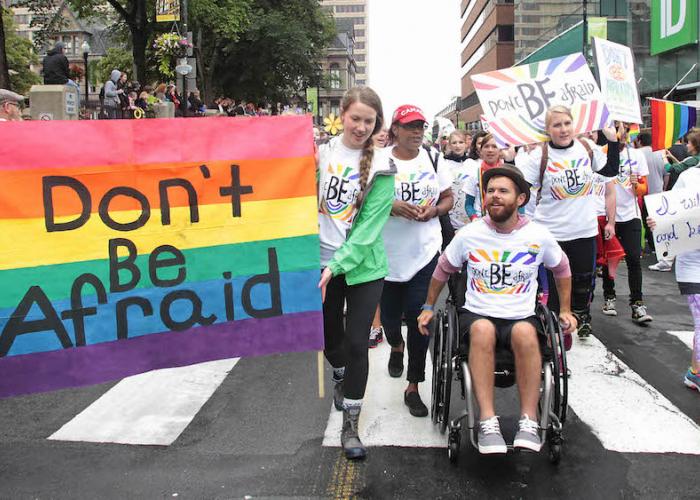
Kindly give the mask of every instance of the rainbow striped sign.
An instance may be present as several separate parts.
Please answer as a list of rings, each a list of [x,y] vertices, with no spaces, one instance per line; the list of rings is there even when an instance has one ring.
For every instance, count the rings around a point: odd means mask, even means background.
[[[571,109],[574,119],[574,133],[578,134],[603,128],[611,124],[610,115],[599,88],[582,54],[573,54],[530,64],[470,76],[489,125],[489,132],[493,134],[499,146],[530,144],[547,141],[544,120],[547,109],[555,105],[564,105]]]
[[[0,397],[97,383],[151,370],[237,356],[323,349],[321,299],[317,286],[320,266],[311,118],[291,116],[270,118],[224,118],[123,121],[5,123],[0,148],[0,168],[3,180],[0,204]]]
[[[692,128],[698,126],[698,110],[694,107],[684,104],[662,100],[649,98],[651,106],[652,136],[652,149],[653,151],[669,148],[679,139],[689,132]]]

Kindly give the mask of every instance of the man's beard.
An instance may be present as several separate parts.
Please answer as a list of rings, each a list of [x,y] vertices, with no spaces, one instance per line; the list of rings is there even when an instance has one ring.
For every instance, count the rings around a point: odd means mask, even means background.
[[[508,220],[513,214],[517,209],[516,204],[506,204],[499,206],[500,209],[497,213],[492,205],[487,205],[487,211],[492,221],[498,223],[502,223]]]

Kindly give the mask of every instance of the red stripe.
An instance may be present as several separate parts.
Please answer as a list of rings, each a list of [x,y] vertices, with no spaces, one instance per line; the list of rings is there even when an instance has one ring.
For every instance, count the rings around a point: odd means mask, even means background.
[[[590,104],[589,116],[589,120],[586,128],[585,131],[590,131],[594,129],[595,120],[597,113],[597,109],[598,101],[593,100]]]
[[[651,100],[652,124],[652,150],[659,150],[664,149],[666,123],[665,114],[665,106],[663,102],[655,100]]]
[[[586,103],[583,103],[578,113],[576,126],[574,128],[574,132],[577,133],[582,133],[583,119],[584,121],[585,114],[587,107]]]
[[[259,160],[310,156],[314,154],[311,116],[295,116],[242,118],[216,118],[72,121],[54,121],[8,122],[3,124],[0,145],[0,170],[81,167],[98,165],[107,166],[124,164],[161,163],[173,163],[254,159]]]

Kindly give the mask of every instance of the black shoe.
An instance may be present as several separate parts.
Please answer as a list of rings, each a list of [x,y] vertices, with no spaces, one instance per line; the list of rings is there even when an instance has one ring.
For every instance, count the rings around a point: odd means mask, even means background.
[[[394,378],[402,377],[403,369],[403,352],[391,351],[388,366],[389,375]]]
[[[333,396],[333,400],[336,410],[341,411],[343,410],[344,391],[343,386],[343,381],[335,383],[334,387]]]
[[[360,459],[365,457],[368,452],[360,440],[358,434],[358,424],[361,407],[352,407],[343,411],[343,422],[341,434],[341,444],[344,450],[347,459]]]
[[[411,392],[404,392],[404,400],[405,404],[409,407],[409,411],[412,416],[419,417],[424,417],[428,415],[428,409],[422,401],[418,392],[416,390]]]

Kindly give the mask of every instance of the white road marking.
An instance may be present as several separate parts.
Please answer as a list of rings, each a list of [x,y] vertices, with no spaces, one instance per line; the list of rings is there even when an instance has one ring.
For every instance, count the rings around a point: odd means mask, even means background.
[[[207,362],[189,366],[157,370],[123,379],[83,411],[48,438],[52,440],[149,445],[170,445],[182,432],[236,364],[240,358],[235,358]]]
[[[646,453],[671,453],[700,454],[700,427],[606,348],[600,341],[593,337],[580,341],[575,335],[574,345],[567,357],[572,376],[569,380],[569,404],[583,422],[587,424],[606,449],[619,452]]]
[[[432,424],[430,417],[420,418],[411,416],[403,400],[403,392],[407,384],[405,376],[408,357],[406,352],[404,356],[404,373],[401,378],[392,378],[388,375],[387,366],[391,349],[386,338],[379,346],[369,351],[369,377],[360,419],[359,432],[361,441],[367,446],[427,447],[446,448],[447,436],[439,433],[436,426]],[[342,412],[337,411],[331,403],[331,410],[324,436],[323,446],[340,447],[340,435],[342,424]],[[426,362],[426,380],[418,386],[423,401],[429,409],[431,398],[432,370],[431,356],[428,354]],[[404,338],[406,333],[404,326],[403,330]]]
[[[684,343],[688,348],[692,350],[693,346],[693,342],[694,332],[692,331],[666,331],[670,334],[676,337]]]

